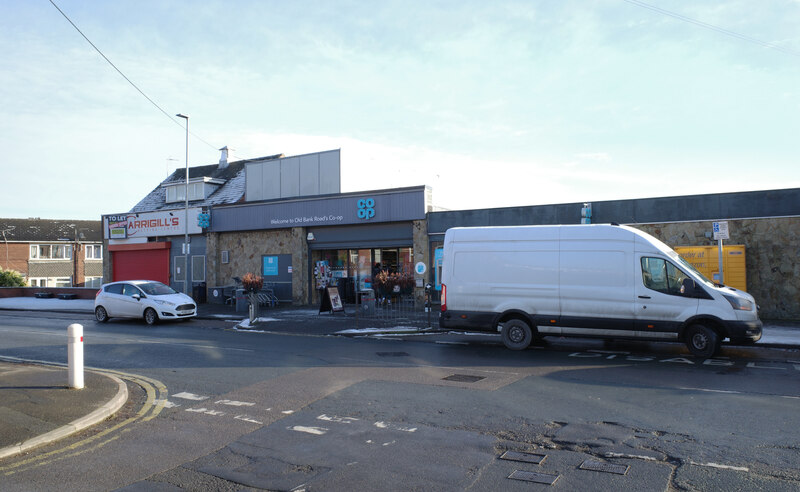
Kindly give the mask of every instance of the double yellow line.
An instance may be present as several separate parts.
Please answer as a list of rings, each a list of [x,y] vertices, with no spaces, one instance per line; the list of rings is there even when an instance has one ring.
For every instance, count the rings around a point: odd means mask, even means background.
[[[142,376],[111,370],[86,368],[94,372],[114,376],[138,385],[146,392],[147,397],[145,403],[133,417],[128,418],[121,422],[92,436],[72,444],[66,447],[35,456],[6,466],[0,466],[0,475],[7,476],[18,473],[97,450],[121,437],[132,429],[131,425],[138,422],[146,422],[156,417],[163,409],[168,396],[168,391],[165,385],[158,380]],[[51,363],[47,365],[57,365]]]

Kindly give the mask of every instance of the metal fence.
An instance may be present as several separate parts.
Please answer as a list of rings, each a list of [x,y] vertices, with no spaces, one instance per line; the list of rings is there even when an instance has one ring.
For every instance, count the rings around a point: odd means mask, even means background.
[[[391,298],[376,299],[372,298],[363,298],[348,311],[352,312],[358,327],[363,328],[373,327],[377,328],[410,327],[424,329],[438,326],[438,314],[432,306],[426,310],[425,302],[418,302],[412,294],[407,296],[395,296]]]

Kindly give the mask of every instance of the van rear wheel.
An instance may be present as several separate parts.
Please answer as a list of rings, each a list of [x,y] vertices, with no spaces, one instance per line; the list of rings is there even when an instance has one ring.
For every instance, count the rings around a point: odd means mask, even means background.
[[[711,357],[715,355],[719,349],[721,342],[718,334],[713,330],[702,324],[693,324],[686,329],[685,338],[685,342],[690,352],[694,355],[700,357]]]
[[[529,346],[533,339],[533,333],[529,324],[522,320],[518,319],[512,319],[502,324],[501,334],[504,345],[511,350],[524,350]]]

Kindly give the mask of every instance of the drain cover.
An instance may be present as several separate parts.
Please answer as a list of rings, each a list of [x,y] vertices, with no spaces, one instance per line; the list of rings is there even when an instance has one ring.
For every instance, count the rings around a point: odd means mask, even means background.
[[[472,375],[455,374],[441,379],[445,380],[457,382],[466,382],[471,383],[479,381],[485,379],[485,377],[474,376]]]
[[[560,475],[555,475],[533,472],[518,470],[516,470],[507,478],[511,479],[530,482],[552,485],[557,481]]]
[[[542,464],[547,456],[545,455],[531,453],[511,451],[506,451],[500,457],[500,459],[523,462],[535,464]]]
[[[590,460],[586,460],[580,465],[580,469],[608,473],[612,473],[622,475],[626,475],[630,467],[627,465],[618,465],[605,462]]]
[[[378,352],[376,353],[378,356],[385,357],[396,357],[409,356],[409,354],[405,352]]]

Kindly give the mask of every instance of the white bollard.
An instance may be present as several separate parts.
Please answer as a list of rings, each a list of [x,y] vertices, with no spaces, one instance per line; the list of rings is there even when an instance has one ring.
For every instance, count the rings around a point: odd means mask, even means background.
[[[82,389],[84,386],[84,365],[83,342],[83,326],[79,324],[72,324],[68,326],[68,369],[69,387],[75,389]]]

